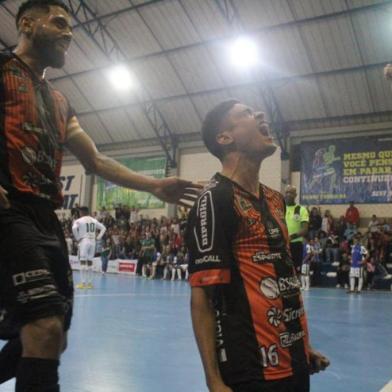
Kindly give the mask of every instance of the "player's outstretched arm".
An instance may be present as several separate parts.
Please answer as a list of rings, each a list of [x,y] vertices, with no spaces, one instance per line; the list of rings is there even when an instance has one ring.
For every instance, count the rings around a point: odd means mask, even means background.
[[[68,126],[66,145],[73,154],[78,158],[85,168],[87,172],[98,175],[107,180],[124,187],[151,193],[160,199],[166,202],[179,204],[185,206],[189,206],[193,204],[201,190],[202,186],[174,177],[160,179],[144,176],[134,172],[122,165],[118,162],[100,153],[91,138],[84,132],[75,116],[70,119]]]

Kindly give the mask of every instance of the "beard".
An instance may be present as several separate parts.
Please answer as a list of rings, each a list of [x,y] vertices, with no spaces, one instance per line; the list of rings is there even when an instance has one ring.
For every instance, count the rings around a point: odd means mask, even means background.
[[[37,34],[33,39],[33,47],[37,52],[42,62],[45,66],[49,66],[55,68],[62,68],[65,63],[65,51],[57,46],[60,39],[55,39],[51,38],[46,35],[42,34]]]

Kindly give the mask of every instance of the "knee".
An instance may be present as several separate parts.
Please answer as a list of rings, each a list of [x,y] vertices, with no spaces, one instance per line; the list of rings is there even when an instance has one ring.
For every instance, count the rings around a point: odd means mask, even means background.
[[[59,317],[51,317],[49,318],[41,319],[30,323],[23,327],[22,332],[22,338],[24,342],[28,345],[32,345],[34,346],[38,345],[42,347],[61,347],[63,344],[63,339],[64,335],[63,328],[63,320]]]

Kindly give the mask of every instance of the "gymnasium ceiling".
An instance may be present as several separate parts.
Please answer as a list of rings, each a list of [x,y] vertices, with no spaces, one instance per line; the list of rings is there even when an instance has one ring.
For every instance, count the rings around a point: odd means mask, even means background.
[[[51,70],[48,75],[55,86],[69,98],[83,127],[99,145],[111,145],[129,142],[141,143],[156,139],[154,128],[163,126],[183,140],[197,138],[203,117],[214,104],[229,97],[235,97],[254,107],[266,110],[271,106],[278,115],[277,120],[286,130],[311,129],[368,123],[392,121],[392,93],[388,83],[383,80],[383,66],[392,59],[392,1],[365,0],[68,0],[74,11],[74,39],[63,70]],[[227,46],[240,32],[253,38],[258,42],[262,55],[262,65],[251,71],[238,70],[229,63],[227,56]],[[13,17],[22,1],[16,0],[0,1],[0,50],[13,47],[17,40]],[[107,79],[106,73],[112,64],[119,61],[126,62],[137,80],[137,88],[131,92],[121,93],[115,90]]]

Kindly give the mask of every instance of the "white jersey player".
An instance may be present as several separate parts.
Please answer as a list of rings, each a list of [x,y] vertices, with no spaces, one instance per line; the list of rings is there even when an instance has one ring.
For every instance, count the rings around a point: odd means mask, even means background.
[[[80,209],[81,217],[75,221],[72,227],[73,234],[79,245],[79,256],[81,271],[81,283],[76,288],[92,288],[92,267],[94,255],[95,255],[96,241],[101,239],[106,231],[105,226],[95,219],[89,216],[89,211],[87,207],[81,207]],[[97,237],[97,231],[99,232]]]

